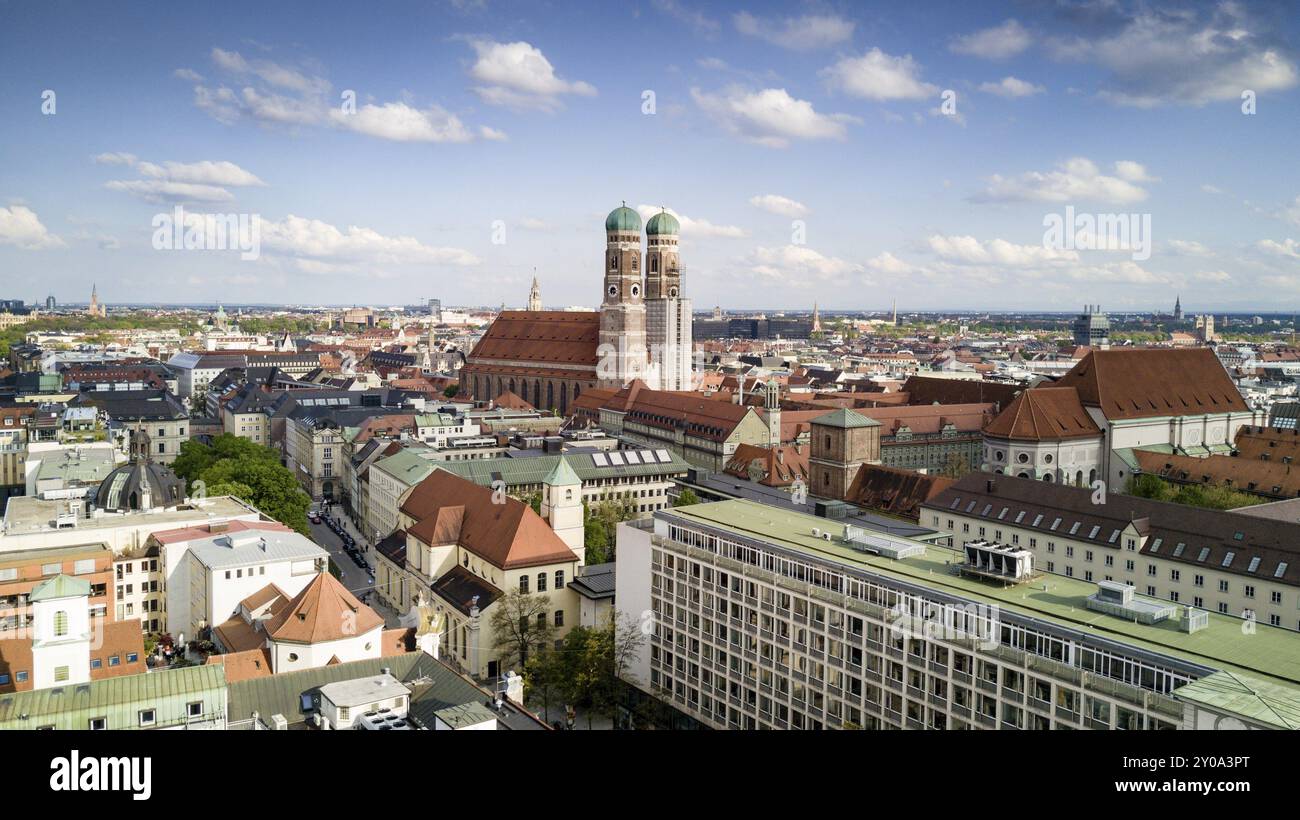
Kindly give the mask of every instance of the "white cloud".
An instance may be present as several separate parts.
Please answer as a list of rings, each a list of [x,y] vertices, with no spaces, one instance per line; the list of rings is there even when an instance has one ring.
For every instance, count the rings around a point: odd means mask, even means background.
[[[1203,271],[1192,274],[1192,278],[1198,281],[1221,284],[1229,282],[1233,280],[1232,276],[1226,272],[1221,270]]]
[[[677,218],[681,228],[682,236],[686,238],[745,238],[749,233],[741,227],[730,225],[717,225],[703,219],[695,219],[681,214],[670,208],[664,208],[668,213]],[[644,221],[661,211],[661,207],[644,204],[639,204],[636,209]]]
[[[141,162],[136,166],[138,171],[145,176],[157,179],[221,186],[261,186],[265,184],[259,177],[229,161],[205,161],[186,163],[167,161],[160,165],[150,162]]]
[[[1117,104],[1145,108],[1169,104],[1201,105],[1218,101],[1239,101],[1244,89],[1260,93],[1294,88],[1300,78],[1295,61],[1282,49],[1273,45],[1267,26],[1250,19],[1243,4],[1228,2],[1218,4],[1204,21],[1197,10],[1173,13],[1147,8],[1118,20],[1111,33],[1093,39],[1079,38],[1053,40],[1053,51],[1059,59],[1091,62],[1110,72],[1110,81],[1099,95]]]
[[[1030,47],[1032,40],[1028,31],[1017,20],[1009,19],[997,26],[954,38],[950,45],[950,51],[960,54],[995,60],[1008,58],[1021,53]]]
[[[1275,216],[1293,225],[1300,227],[1300,195],[1294,201],[1281,209]]]
[[[662,12],[684,23],[701,35],[710,36],[717,32],[720,28],[720,24],[715,20],[696,10],[685,5],[677,0],[653,0],[654,6]]]
[[[349,226],[344,230],[323,221],[288,215],[281,221],[260,220],[262,246],[269,251],[303,258],[318,265],[421,264],[472,266],[480,263],[480,259],[466,249],[428,246],[410,236],[387,236],[369,228]]]
[[[1018,98],[1031,96],[1046,91],[1043,86],[1030,83],[1012,76],[1008,76],[996,83],[990,82],[982,83],[979,87],[980,91],[1008,98]]]
[[[849,41],[856,26],[853,22],[834,15],[808,15],[777,20],[760,18],[743,11],[734,15],[733,22],[738,32],[749,36],[753,36],[780,47],[793,50],[808,50],[828,47]]]
[[[1022,267],[1079,261],[1078,251],[1049,248],[1042,245],[1020,245],[998,238],[983,241],[971,236],[948,236],[936,234],[929,238],[928,243],[932,251],[942,259],[960,264],[990,264],[1008,267]]]
[[[972,198],[976,201],[994,202],[1015,201],[1062,202],[1085,201],[1097,201],[1116,204],[1129,204],[1145,200],[1149,193],[1135,182],[1149,179],[1141,165],[1124,161],[1116,164],[1116,176],[1101,174],[1095,163],[1086,158],[1076,157],[1059,164],[1055,170],[1044,172],[1027,172],[1015,177],[992,176],[986,189]],[[1138,180],[1130,179],[1136,175],[1141,175]]]
[[[772,194],[752,196],[748,202],[755,207],[773,214],[795,218],[802,217],[809,213],[809,208],[801,203],[783,196]]]
[[[1256,247],[1263,252],[1273,255],[1295,259],[1300,259],[1300,243],[1292,239],[1288,238],[1279,243],[1273,240],[1264,239],[1256,243]]]
[[[920,67],[909,54],[897,58],[875,47],[860,57],[847,57],[820,72],[835,87],[853,96],[879,101],[923,99],[937,95],[939,88],[920,79]]]
[[[692,87],[691,95],[697,105],[731,133],[767,147],[787,147],[792,139],[845,139],[847,123],[858,122],[856,118],[843,114],[819,114],[810,102],[791,97],[784,89],[764,89],[755,93],[735,86],[717,93],[707,93]]]
[[[114,191],[127,193],[152,203],[207,202],[226,202],[234,199],[233,194],[221,187],[217,186],[153,179],[151,180],[117,180],[106,183],[104,188]]]
[[[477,60],[470,70],[470,76],[480,84],[474,90],[486,103],[520,109],[532,108],[550,111],[561,107],[560,97],[564,95],[595,96],[597,92],[594,86],[582,81],[568,81],[559,77],[551,63],[539,49],[527,42],[502,43],[485,39],[475,39],[469,41],[477,56]]]
[[[546,221],[539,218],[531,217],[526,217],[519,220],[519,226],[524,229],[529,230],[549,230],[554,229],[552,225]]]
[[[307,95],[322,95],[331,88],[330,83],[322,77],[312,76],[290,67],[270,61],[262,60],[248,61],[238,52],[231,52],[213,47],[211,54],[212,60],[218,67],[227,72],[239,76],[255,76],[272,86]]]
[[[178,68],[172,74],[177,78],[193,82],[201,82],[204,80],[203,76],[189,68]]]
[[[1155,177],[1151,176],[1142,164],[1128,160],[1119,160],[1114,163],[1115,175],[1121,179],[1135,183],[1160,181]]]
[[[928,276],[932,273],[924,268],[902,260],[890,252],[886,251],[869,260],[866,264],[867,268],[878,273],[891,276],[910,276],[917,275]]]
[[[1175,255],[1197,257],[1206,257],[1213,256],[1213,252],[1203,244],[1197,241],[1191,240],[1170,239],[1165,243],[1170,251]]]
[[[26,206],[12,205],[8,207],[0,207],[0,245],[11,245],[24,250],[38,250],[61,247],[65,245],[63,240],[49,231],[40,220],[36,213]]]
[[[244,119],[286,127],[334,127],[394,142],[461,143],[476,140],[505,140],[505,133],[487,126],[469,127],[455,114],[436,104],[421,108],[408,101],[369,102],[345,114],[340,101],[330,95],[331,84],[325,79],[295,68],[264,60],[248,60],[238,53],[215,48],[210,56],[219,70],[238,79],[237,87],[195,85],[194,104],[220,122],[231,125]]]
[[[339,126],[364,134],[392,141],[406,142],[459,143],[473,141],[474,135],[457,116],[436,105],[426,110],[420,110],[401,102],[392,102],[381,105],[366,104],[358,108],[355,113],[345,114],[339,109],[331,110],[331,119]]]
[[[850,274],[861,271],[861,267],[840,258],[827,256],[806,246],[798,245],[786,245],[777,248],[757,247],[747,260],[750,270],[759,276],[792,284],[804,284],[811,281],[818,282],[842,281]]]
[[[133,154],[121,152],[106,152],[96,156],[94,160],[97,164],[116,165],[135,165],[138,158]]]
[[[507,141],[508,137],[504,131],[487,126],[480,126],[479,132],[482,139],[490,141]]]

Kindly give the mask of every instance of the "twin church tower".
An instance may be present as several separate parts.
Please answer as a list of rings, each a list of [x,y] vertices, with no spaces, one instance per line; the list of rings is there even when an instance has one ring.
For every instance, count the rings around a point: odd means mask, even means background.
[[[624,204],[610,213],[605,222],[606,246],[602,262],[602,298],[598,311],[544,310],[536,278],[525,310],[502,310],[466,357],[458,379],[461,393],[487,404],[510,392],[537,408],[567,416],[573,401],[589,389],[619,390],[637,378],[651,389],[681,391],[692,390],[692,302],[682,297],[678,220],[665,210],[651,217],[645,225],[646,245],[643,252],[641,217]]]
[[[691,302],[681,296],[681,272],[678,249],[680,225],[677,219],[665,210],[651,217],[645,224],[646,248],[642,265],[641,220],[638,213],[624,204],[611,212],[605,220],[606,240],[600,325],[599,377],[603,383],[623,385],[638,377],[650,387],[665,390],[691,390],[691,368]]]

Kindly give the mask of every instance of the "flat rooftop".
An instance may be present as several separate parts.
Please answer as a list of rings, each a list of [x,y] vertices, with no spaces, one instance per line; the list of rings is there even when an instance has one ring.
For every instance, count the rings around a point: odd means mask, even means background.
[[[194,540],[189,543],[189,553],[210,569],[256,565],[261,563],[300,560],[316,560],[326,558],[329,553],[308,538],[295,531],[257,529],[232,531]]]
[[[1180,631],[1177,618],[1150,624],[1136,623],[1087,609],[1086,599],[1097,591],[1097,584],[1047,572],[1031,583],[1005,587],[952,573],[953,566],[965,559],[960,550],[919,542],[925,549],[919,556],[894,560],[854,550],[840,539],[828,542],[812,535],[813,528],[827,530],[827,519],[738,499],[659,511],[655,517],[675,517],[726,528],[751,538],[887,577],[892,577],[1059,625],[1084,633],[1221,670],[1241,671],[1274,679],[1300,696],[1300,634],[1256,622],[1250,635],[1243,631],[1246,621],[1208,611],[1208,627],[1191,634]]]
[[[112,557],[112,552],[109,546],[101,542],[58,547],[37,548],[0,552],[0,566],[9,565],[19,565],[29,563],[50,563],[57,560],[63,560],[71,558],[82,558],[104,552],[108,557]]]
[[[380,701],[409,695],[411,690],[389,673],[326,684],[320,687],[320,692],[338,707],[357,707],[374,703]]]
[[[118,466],[116,449],[106,447],[93,447],[75,448],[69,447],[55,450],[37,451],[31,455],[40,459],[36,475],[37,482],[61,479],[67,485],[100,483]]]
[[[156,530],[170,529],[189,524],[206,523],[210,516],[216,518],[232,518],[259,514],[256,509],[231,496],[211,497],[200,503],[189,503],[170,509],[142,512],[119,513],[105,512],[100,516],[78,517],[75,529],[79,531],[92,531],[118,527],[147,525]],[[0,537],[0,551],[5,550],[5,539],[55,530],[56,515],[67,510],[67,501],[48,500],[27,496],[10,497],[5,513],[3,533]]]

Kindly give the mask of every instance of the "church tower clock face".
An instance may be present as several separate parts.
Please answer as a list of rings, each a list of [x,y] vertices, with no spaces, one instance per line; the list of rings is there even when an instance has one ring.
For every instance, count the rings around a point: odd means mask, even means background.
[[[617,284],[610,284],[608,288],[608,293],[611,298],[617,297],[618,293],[618,288]]]
[[[632,297],[636,297],[640,295],[640,286],[637,284],[633,284],[630,289],[630,294]]]

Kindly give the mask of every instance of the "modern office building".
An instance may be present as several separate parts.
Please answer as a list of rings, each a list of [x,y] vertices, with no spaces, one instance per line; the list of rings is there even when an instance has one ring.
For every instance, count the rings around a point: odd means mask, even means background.
[[[1300,728],[1300,636],[1209,612],[1136,596],[1122,584],[1100,584],[1041,572],[1031,550],[975,539],[955,549],[863,530],[742,499],[659,511],[650,519],[619,526],[615,599],[617,610],[641,623],[652,619],[654,627],[623,679],[706,727],[742,729],[1078,729]]]

